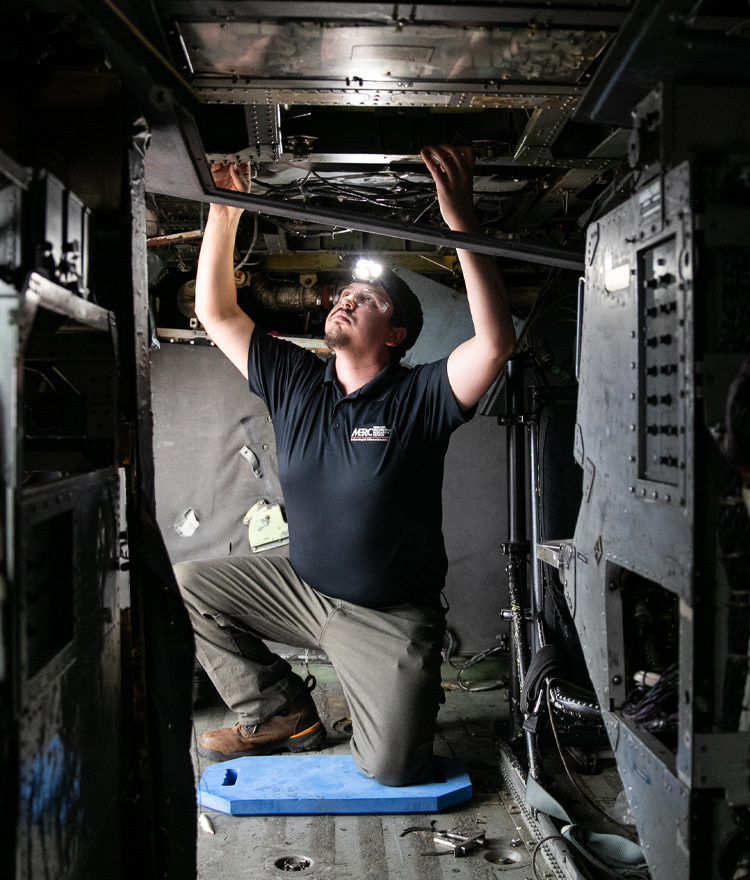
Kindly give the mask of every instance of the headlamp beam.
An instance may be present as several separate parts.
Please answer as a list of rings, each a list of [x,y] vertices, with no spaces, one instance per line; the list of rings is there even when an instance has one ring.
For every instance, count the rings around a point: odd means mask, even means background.
[[[355,280],[367,283],[376,283],[382,273],[383,267],[374,261],[366,258],[359,258],[355,264],[352,271],[352,275]]]

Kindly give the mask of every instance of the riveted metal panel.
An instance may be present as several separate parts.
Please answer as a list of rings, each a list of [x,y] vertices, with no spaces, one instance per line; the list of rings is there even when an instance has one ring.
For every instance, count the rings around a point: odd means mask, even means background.
[[[747,205],[737,205],[730,186],[746,160],[727,159],[717,163],[695,160],[664,169],[652,165],[632,197],[588,228],[576,457],[585,469],[585,491],[575,535],[575,623],[653,878],[725,876],[716,864],[736,829],[728,807],[747,804],[747,639],[748,513],[737,493],[739,470],[724,441],[728,426],[727,402],[749,350]],[[670,710],[672,720],[654,724],[622,717],[631,658],[641,656],[626,625],[627,585],[635,574],[656,603],[666,600],[675,644],[677,684]]]
[[[606,216],[589,231],[587,274],[578,419],[583,428],[582,441],[586,456],[607,479],[595,480],[581,510],[575,546],[591,549],[598,534],[606,534],[604,558],[659,583],[686,599],[691,596],[692,548],[692,499],[686,489],[692,479],[694,455],[688,426],[694,417],[695,380],[692,353],[692,251],[689,167],[686,163],[670,172],[661,179]]]
[[[576,83],[610,37],[605,31],[544,30],[531,28],[493,29],[468,25],[462,27],[330,24],[325,27],[309,22],[228,22],[182,22],[180,28],[189,65],[198,77],[215,74],[242,77],[288,77],[356,79],[383,82],[428,79],[466,80],[498,78],[498,70],[508,80],[538,79],[554,83]]]
[[[578,99],[583,93],[583,88],[575,84],[506,83],[501,81],[451,83],[443,80],[424,81],[416,78],[400,80],[385,84],[368,80],[294,79],[289,80],[269,79],[263,81],[262,85],[252,80],[239,81],[236,77],[196,77],[195,84],[206,104],[264,104],[372,107],[431,107],[483,109],[492,108],[535,109],[556,109],[561,100]]]
[[[616,756],[624,788],[653,880],[673,880],[677,877],[686,878],[690,876],[690,802],[689,789],[675,776],[673,755],[652,738],[648,743],[643,743],[643,732],[633,728],[621,718],[604,710],[603,715],[608,735]]]

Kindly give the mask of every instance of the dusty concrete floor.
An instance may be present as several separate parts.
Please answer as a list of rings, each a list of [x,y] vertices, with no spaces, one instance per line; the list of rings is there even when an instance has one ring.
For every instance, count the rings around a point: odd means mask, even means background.
[[[455,685],[455,670],[445,666],[444,671],[446,702],[439,714],[435,753],[463,761],[472,780],[473,796],[469,802],[438,814],[235,817],[199,807],[198,812],[209,816],[216,834],[198,828],[198,877],[202,880],[237,880],[271,878],[289,870],[328,880],[436,880],[440,878],[482,880],[533,880],[531,858],[539,836],[535,836],[510,794],[505,790],[494,748],[496,723],[505,721],[508,712],[507,691],[502,689],[468,693]],[[309,671],[317,676],[316,703],[329,733],[320,754],[348,754],[347,707],[333,671],[329,666],[310,664]],[[434,818],[438,828],[466,834],[484,830],[487,844],[462,858],[455,858],[433,842],[431,833],[419,832],[400,837],[402,831],[411,826],[428,826]],[[215,695],[196,705],[195,718],[196,739],[205,728],[234,725],[235,718]],[[472,669],[470,675],[491,679],[503,677],[503,659],[488,661],[480,671]],[[547,880],[564,876],[548,864],[543,849],[536,857],[537,876]],[[205,767],[194,746],[196,783]],[[289,756],[290,764],[300,756]]]

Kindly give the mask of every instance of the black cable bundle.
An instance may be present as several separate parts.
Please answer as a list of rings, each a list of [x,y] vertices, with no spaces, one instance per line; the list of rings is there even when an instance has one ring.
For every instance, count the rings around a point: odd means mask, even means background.
[[[656,734],[665,732],[676,733],[678,724],[678,701],[679,675],[677,663],[665,670],[656,684],[647,689],[639,687],[632,693],[622,708],[623,717],[633,720],[637,726]]]

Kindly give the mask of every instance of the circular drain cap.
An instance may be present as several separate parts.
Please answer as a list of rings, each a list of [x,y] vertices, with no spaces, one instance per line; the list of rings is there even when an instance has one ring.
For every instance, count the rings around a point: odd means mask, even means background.
[[[275,860],[274,865],[275,868],[282,871],[289,871],[300,872],[308,870],[312,867],[312,861],[306,857],[295,855],[281,857]]]

